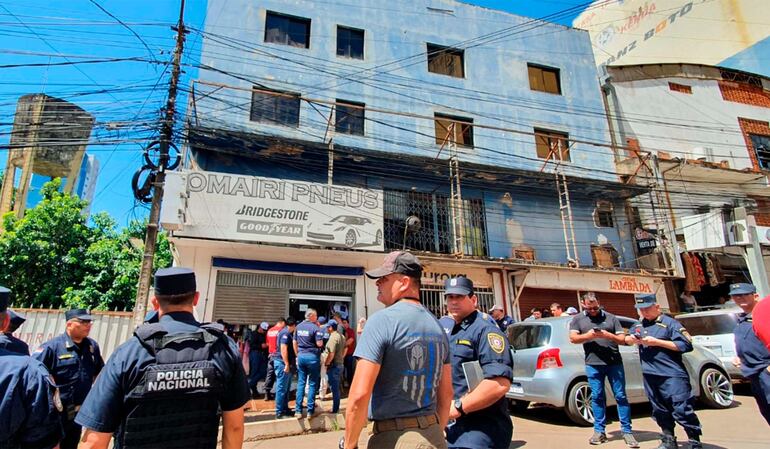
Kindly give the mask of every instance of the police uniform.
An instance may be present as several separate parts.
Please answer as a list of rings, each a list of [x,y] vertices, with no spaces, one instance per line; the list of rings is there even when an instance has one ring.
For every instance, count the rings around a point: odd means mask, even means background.
[[[53,381],[43,364],[27,355],[18,354],[0,347],[0,447],[12,449],[26,447],[47,449],[57,445],[62,436],[61,423],[59,415],[61,406]],[[10,291],[0,286],[0,313],[5,312],[9,301]]]
[[[465,377],[464,363],[478,361],[484,380],[499,377],[512,379],[512,360],[508,342],[498,327],[486,318],[487,314],[474,310],[458,324],[452,318],[452,327],[448,334],[451,357],[452,381],[455,403],[469,392],[469,380]],[[512,439],[513,427],[505,397],[501,397],[498,401],[484,409],[471,412],[460,417],[446,428],[446,439],[450,448],[508,448]],[[466,278],[461,277],[446,280],[446,294],[473,294],[473,283]],[[444,317],[440,322],[444,328],[450,322]],[[461,287],[465,290],[456,290],[451,287]]]
[[[24,355],[29,355],[29,348],[27,343],[13,336],[12,333],[22,324],[26,321],[25,317],[11,310],[6,311],[10,317],[10,325],[9,330],[4,333],[0,333],[0,348],[5,349],[10,352],[16,353]]]
[[[76,448],[81,435],[81,427],[74,422],[75,416],[83,403],[91,388],[94,381],[104,366],[104,362],[97,342],[87,336],[79,343],[75,343],[68,334],[65,332],[40,346],[31,356],[43,363],[53,377],[59,390],[64,410],[62,414],[62,423],[65,435],[61,443],[61,449]],[[91,315],[85,309],[73,309],[65,313],[66,320],[76,319],[91,320]]]
[[[652,321],[643,319],[641,323],[635,324],[630,330],[631,335],[638,338],[653,337],[661,340],[674,342],[679,352],[656,346],[644,346],[640,344],[639,348],[645,391],[652,407],[652,416],[663,431],[663,443],[659,448],[677,447],[674,432],[675,423],[679,423],[684,429],[690,440],[691,448],[701,448],[699,440],[702,432],[699,420],[693,409],[692,392],[689,377],[682,358],[684,353],[692,351],[691,337],[681,323],[670,317],[662,314]],[[655,305],[657,301],[654,295],[645,295],[636,297],[636,308],[643,308]]]
[[[741,362],[740,370],[744,377],[750,380],[752,391],[761,413],[770,425],[770,370],[770,352],[757,335],[753,327],[753,318],[751,313],[741,315],[734,331],[736,350]],[[754,294],[756,290],[752,284],[732,284],[730,294]]]
[[[227,337],[222,326],[218,324],[200,324],[190,312],[174,312],[164,313],[161,308],[159,323],[145,324],[135,329],[134,336],[116,350],[98,378],[76,418],[77,423],[96,432],[114,433],[114,448],[216,448],[220,411],[229,411],[241,408],[250,399],[246,376],[240,360],[235,342]],[[158,270],[155,276],[155,296],[184,294],[196,291],[194,273],[188,269],[176,267]]]

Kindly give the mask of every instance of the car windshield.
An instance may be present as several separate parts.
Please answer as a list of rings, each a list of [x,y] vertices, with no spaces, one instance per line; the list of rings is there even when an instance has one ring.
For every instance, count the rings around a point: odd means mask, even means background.
[[[551,327],[548,325],[520,325],[518,326],[511,326],[509,333],[509,340],[512,347],[516,350],[529,349],[548,345],[551,335]]]
[[[728,314],[710,315],[686,317],[677,317],[677,319],[688,331],[692,335],[701,335],[706,336],[711,335],[732,334],[737,324],[737,316],[733,313]]]
[[[356,217],[348,216],[338,216],[336,217],[329,222],[331,223],[338,222],[346,224],[358,224],[358,220]]]

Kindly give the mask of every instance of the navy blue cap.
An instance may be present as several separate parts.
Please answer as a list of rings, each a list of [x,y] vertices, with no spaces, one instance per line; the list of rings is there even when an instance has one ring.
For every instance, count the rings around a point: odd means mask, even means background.
[[[88,310],[84,309],[72,309],[65,312],[65,317],[67,321],[74,319],[78,319],[86,321],[92,321],[93,317]]]
[[[0,313],[5,312],[10,302],[10,291],[8,288],[0,286]]]
[[[327,319],[325,318],[327,317],[322,316],[318,318],[318,322],[321,324],[325,324]]]
[[[147,323],[157,323],[159,320],[158,311],[152,310],[145,315],[144,322]]]
[[[296,325],[296,320],[294,317],[290,316],[285,319],[285,322],[288,327],[289,326]]]
[[[472,296],[474,291],[473,286],[473,282],[469,279],[465,277],[460,276],[453,278],[447,279],[445,282],[445,295],[454,294],[461,295],[465,295]]]
[[[756,293],[756,289],[754,285],[747,283],[737,283],[730,285],[730,290],[729,295],[737,295],[752,294]]]
[[[8,310],[8,311],[10,318],[10,323],[12,327],[17,328],[26,321],[26,317],[12,310]]]
[[[635,308],[639,309],[649,307],[653,305],[657,304],[657,299],[655,295],[649,294],[644,295],[635,295]]]
[[[167,296],[188,294],[196,292],[196,283],[195,274],[192,269],[181,267],[172,267],[157,270],[154,277],[154,290],[156,295],[162,295]]]
[[[334,329],[337,329],[338,325],[337,321],[336,321],[333,319],[332,319],[327,322],[329,323],[326,323],[326,326],[331,327]]]

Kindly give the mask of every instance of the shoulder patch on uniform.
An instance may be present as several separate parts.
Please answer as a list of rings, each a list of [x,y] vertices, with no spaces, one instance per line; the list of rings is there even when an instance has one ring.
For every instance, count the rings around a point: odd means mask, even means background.
[[[692,340],[692,338],[688,331],[684,328],[682,328],[681,327],[680,332],[687,340],[691,342]]]
[[[504,342],[504,338],[502,335],[495,333],[489,333],[487,337],[489,342],[490,346],[494,352],[499,353],[503,353],[505,346]]]

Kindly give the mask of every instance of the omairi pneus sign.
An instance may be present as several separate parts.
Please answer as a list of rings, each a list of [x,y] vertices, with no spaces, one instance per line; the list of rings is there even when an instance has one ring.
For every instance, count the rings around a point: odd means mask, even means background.
[[[271,178],[246,176],[222,173],[192,171],[168,173],[167,190],[164,195],[163,225],[175,229],[175,235],[193,237],[253,241],[257,242],[354,248],[383,251],[383,195],[381,190],[365,189]],[[168,210],[175,202],[179,204],[179,224],[175,226],[173,214]],[[183,199],[177,201],[174,191]]]

